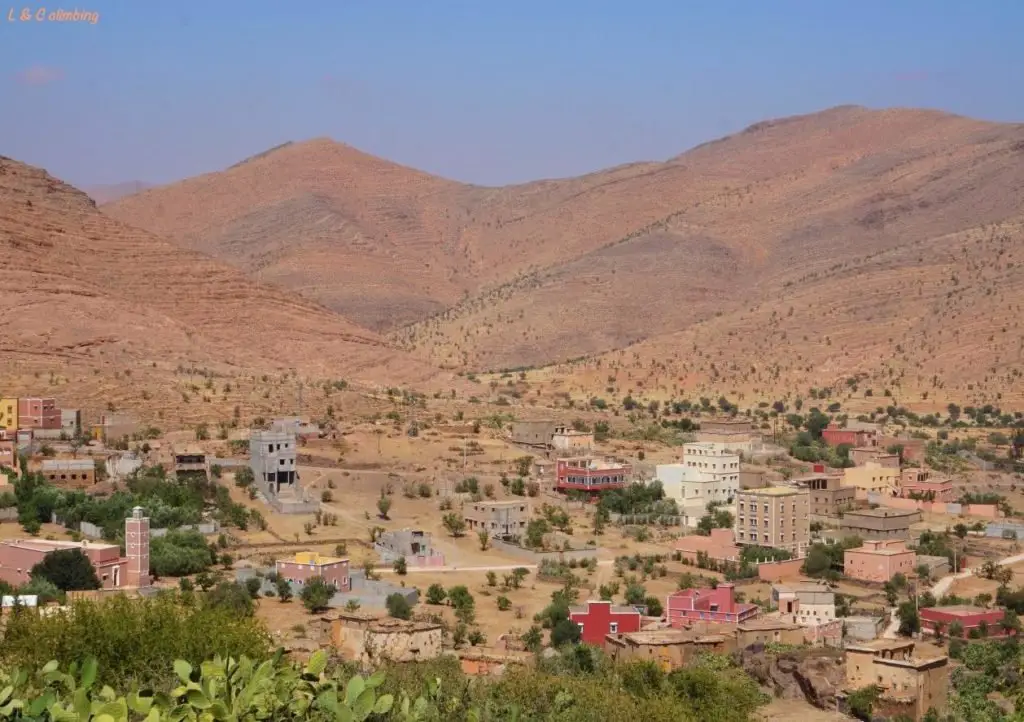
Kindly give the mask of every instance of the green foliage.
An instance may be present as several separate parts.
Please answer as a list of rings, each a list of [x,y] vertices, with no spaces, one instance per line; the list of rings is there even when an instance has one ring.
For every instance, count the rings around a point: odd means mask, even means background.
[[[264,656],[268,653],[270,637],[254,617],[238,615],[227,609],[206,603],[182,603],[176,592],[166,592],[149,599],[120,596],[101,602],[80,601],[72,604],[66,613],[46,615],[32,609],[21,609],[9,616],[0,651],[0,666],[8,668],[14,665],[37,669],[53,658],[63,667],[95,655],[100,665],[99,682],[116,686],[143,685],[161,685],[168,681],[168,661],[181,658],[196,664],[216,654]]]
[[[56,550],[48,554],[38,563],[32,567],[31,577],[47,580],[63,591],[100,589],[101,584],[94,566],[82,550],[78,548]]]
[[[211,608],[224,609],[233,615],[242,616],[252,616],[255,608],[252,594],[247,585],[236,582],[222,581],[206,594],[206,602]]]
[[[194,530],[174,530],[163,536],[151,539],[150,554],[150,571],[157,576],[183,576],[195,574],[206,570],[214,561],[213,555],[202,534]]]
[[[321,576],[314,576],[307,580],[303,586],[300,595],[303,605],[311,612],[317,613],[326,609],[331,599],[337,591],[335,587],[327,582]]]
[[[444,604],[447,594],[443,586],[437,583],[434,583],[429,586],[427,590],[425,599],[427,604],[436,605]]]
[[[412,616],[412,608],[405,596],[398,593],[392,593],[385,600],[386,607],[390,616],[398,619],[409,620]]]

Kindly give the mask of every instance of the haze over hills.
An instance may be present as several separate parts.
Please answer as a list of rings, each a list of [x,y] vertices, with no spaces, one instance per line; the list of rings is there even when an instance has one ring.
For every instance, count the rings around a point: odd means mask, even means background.
[[[20,376],[48,371],[64,377],[83,373],[108,386],[102,397],[116,399],[143,392],[143,398],[177,396],[178,392],[160,374],[181,365],[205,367],[224,373],[299,373],[325,378],[374,381],[390,377],[422,381],[438,376],[436,369],[388,346],[379,336],[308,300],[265,284],[259,286],[238,270],[105,216],[86,195],[40,170],[0,156],[0,254],[4,256],[6,313],[0,318],[0,358],[7,386],[18,386]],[[84,383],[74,384],[69,393],[83,393]]]
[[[140,193],[104,206],[104,212],[206,252],[323,303],[364,325],[382,331],[423,358],[450,368],[485,369],[532,366],[603,353],[649,338],[644,348],[670,348],[715,359],[720,381],[723,366],[779,365],[797,376],[838,376],[900,358],[901,336],[926,332],[936,314],[952,313],[940,294],[972,301],[959,312],[986,325],[1023,301],[1013,270],[1022,261],[1018,221],[1024,214],[1024,126],[979,121],[934,111],[844,106],[809,115],[764,122],[661,163],[637,163],[579,177],[488,189],[437,178],[323,139],[288,145],[223,171]],[[981,382],[980,358],[956,356],[956,348],[988,343],[981,328],[944,340],[929,368],[964,386]],[[1020,365],[1022,352],[1006,347],[998,365]],[[941,278],[957,277],[958,288],[943,290]],[[780,337],[801,344],[798,352],[779,344]]]
[[[130,181],[121,183],[92,186],[85,188],[85,192],[98,204],[112,202],[126,196],[134,194],[142,191],[154,185],[140,181]]]

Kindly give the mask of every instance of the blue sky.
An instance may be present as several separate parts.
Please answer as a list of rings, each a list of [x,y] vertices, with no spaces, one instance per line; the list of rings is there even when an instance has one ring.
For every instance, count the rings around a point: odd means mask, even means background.
[[[286,140],[330,136],[372,153],[458,180],[494,184],[570,175],[637,160],[659,160],[762,119],[818,110],[840,104],[931,107],[992,120],[1024,121],[1024,46],[1020,42],[1024,4],[1010,1],[876,0],[669,1],[537,0],[309,0],[303,3],[242,0],[84,2],[79,8],[99,12],[98,23],[7,22],[8,10],[25,6],[0,2],[0,153],[31,163],[78,185],[138,180],[161,182],[218,169]]]

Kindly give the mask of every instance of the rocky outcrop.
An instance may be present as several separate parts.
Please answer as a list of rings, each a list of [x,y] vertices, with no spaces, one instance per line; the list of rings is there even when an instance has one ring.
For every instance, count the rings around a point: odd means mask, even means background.
[[[845,670],[841,651],[829,649],[813,649],[781,653],[744,651],[740,656],[743,668],[775,697],[782,699],[803,699],[820,709],[835,709],[837,692],[841,690],[845,681]]]

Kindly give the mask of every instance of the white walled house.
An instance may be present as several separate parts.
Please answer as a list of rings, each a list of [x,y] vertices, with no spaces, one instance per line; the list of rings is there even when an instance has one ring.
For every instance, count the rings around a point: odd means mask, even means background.
[[[739,488],[740,460],[737,454],[726,452],[712,444],[696,442],[683,445],[682,461],[678,463],[658,465],[656,469],[657,479],[662,483],[667,498],[676,499],[682,514],[688,517],[686,524],[692,526],[704,514],[708,503],[716,502],[725,506],[731,505]]]

